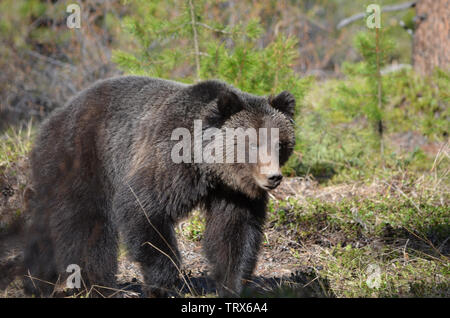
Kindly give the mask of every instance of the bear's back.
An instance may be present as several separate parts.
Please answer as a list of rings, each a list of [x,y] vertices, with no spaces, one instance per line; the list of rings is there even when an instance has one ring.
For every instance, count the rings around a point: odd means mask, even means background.
[[[58,174],[54,172],[60,170],[62,165],[65,169],[78,167],[70,162],[77,161],[94,163],[94,159],[101,159],[106,147],[120,135],[120,144],[126,144],[130,142],[140,118],[150,111],[155,111],[167,97],[187,86],[183,84],[166,80],[137,76],[122,76],[98,81],[76,95],[63,106],[55,110],[42,124],[31,155],[31,159],[33,170],[33,179],[53,183]]]

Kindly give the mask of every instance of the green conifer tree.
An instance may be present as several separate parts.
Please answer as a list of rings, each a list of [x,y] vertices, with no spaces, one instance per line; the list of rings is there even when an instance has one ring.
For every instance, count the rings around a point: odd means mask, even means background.
[[[387,64],[394,49],[393,43],[387,34],[388,28],[373,28],[363,32],[358,33],[355,37],[354,42],[355,47],[362,57],[362,62],[352,65],[344,62],[344,72],[351,77],[364,79],[366,84],[362,86],[364,91],[357,91],[358,96],[366,96],[361,105],[355,105],[356,107],[340,104],[344,111],[346,109],[352,113],[352,116],[364,115],[373,128],[374,133],[377,137],[379,146],[382,163],[384,166],[384,148],[385,120],[386,88],[387,82],[382,74],[382,70]],[[340,85],[340,94],[342,98],[349,94],[348,99],[351,99],[351,95],[356,93],[353,87],[345,85]]]
[[[364,61],[360,70],[360,74],[366,78],[368,91],[367,103],[363,106],[363,111],[373,126],[379,138],[380,152],[382,160],[384,155],[384,113],[384,106],[386,102],[385,95],[383,92],[383,77],[380,70],[387,64],[389,54],[392,50],[392,43],[385,34],[385,30],[379,28],[375,28],[363,33],[360,33],[356,36],[355,45],[362,56]]]
[[[257,94],[274,94],[283,90],[290,90],[300,103],[309,80],[299,78],[291,67],[298,56],[297,41],[294,37],[287,37],[281,34],[265,47],[261,47],[259,39],[262,33],[262,27],[257,19],[250,19],[234,25],[224,25],[219,21],[207,19],[209,9],[220,4],[209,0],[182,0],[156,1],[136,0],[124,2],[129,6],[130,14],[123,19],[125,28],[136,42],[133,49],[113,51],[113,59],[121,69],[128,73],[174,79],[189,83],[201,80],[214,78],[224,80],[243,90]]]

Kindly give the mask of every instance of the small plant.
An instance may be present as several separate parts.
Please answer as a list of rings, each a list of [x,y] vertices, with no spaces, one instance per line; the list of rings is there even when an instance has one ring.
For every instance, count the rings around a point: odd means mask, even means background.
[[[183,224],[181,233],[184,236],[189,240],[194,241],[200,241],[203,237],[203,236],[205,229],[205,220],[203,216],[197,211],[191,215],[191,216],[187,221],[187,222]]]

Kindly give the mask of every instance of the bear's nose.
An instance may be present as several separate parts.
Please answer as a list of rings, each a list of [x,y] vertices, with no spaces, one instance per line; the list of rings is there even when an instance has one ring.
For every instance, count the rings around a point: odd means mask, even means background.
[[[273,174],[269,176],[268,175],[268,179],[271,184],[279,184],[281,181],[283,177],[282,174],[278,173],[274,174]]]

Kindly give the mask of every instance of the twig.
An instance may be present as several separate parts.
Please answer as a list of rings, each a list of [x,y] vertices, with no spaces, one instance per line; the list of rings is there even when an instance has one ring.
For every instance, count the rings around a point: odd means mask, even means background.
[[[26,50],[25,53],[39,59],[51,64],[61,67],[66,67],[70,68],[73,72],[77,71],[77,68],[74,66],[70,64],[66,63],[60,61],[47,56],[43,55],[31,50]]]
[[[204,23],[197,22],[194,24],[205,27],[206,28],[215,32],[221,33],[229,35],[233,34],[232,33],[222,30],[214,28]]]
[[[424,216],[422,211],[418,205],[409,197],[398,187],[394,184],[390,184],[387,182],[383,180],[383,184],[384,183],[389,186],[393,186],[395,189],[396,190],[409,201],[410,201],[419,213],[423,216]]]
[[[157,247],[153,244],[150,242],[148,241],[142,244],[147,244],[149,245],[158,251],[162,254],[169,258],[169,259],[173,264],[181,275],[183,280],[188,288],[191,294],[193,295],[197,295],[196,291],[193,290],[190,285],[187,281],[181,270],[174,260],[166,253]]]
[[[392,5],[386,6],[381,9],[381,12],[389,12],[405,10],[415,6],[416,5],[416,1],[410,1],[400,4],[396,5]],[[356,21],[362,19],[367,15],[364,11],[363,13],[359,13],[351,16],[342,20],[337,24],[336,28],[339,29],[343,28],[343,27]]]

